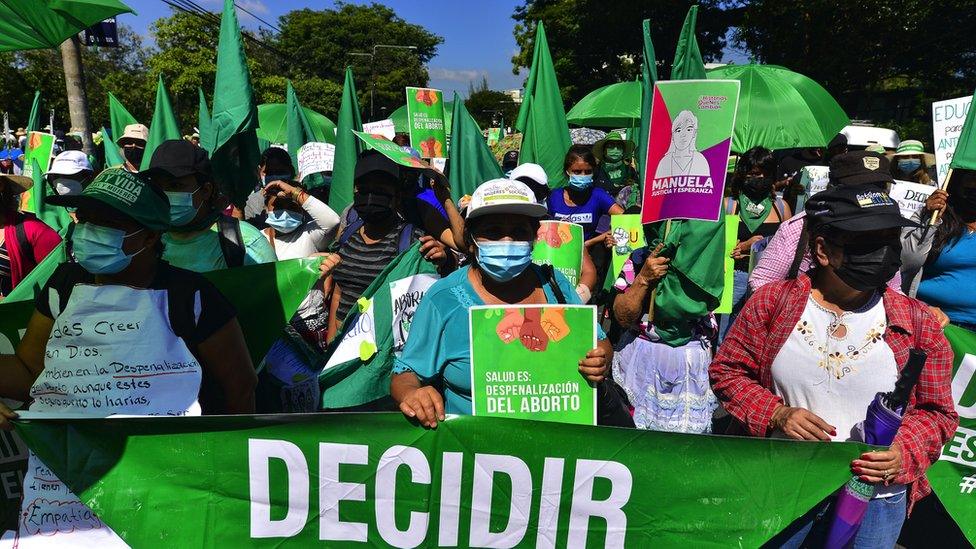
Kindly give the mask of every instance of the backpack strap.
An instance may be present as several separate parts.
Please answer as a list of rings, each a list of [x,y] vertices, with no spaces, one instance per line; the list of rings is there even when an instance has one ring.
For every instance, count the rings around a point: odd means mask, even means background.
[[[26,259],[30,266],[36,266],[36,262],[34,256],[34,251],[33,246],[27,235],[25,225],[25,220],[21,220],[21,222],[15,225],[15,233],[18,246],[20,253],[20,258]],[[32,267],[23,270],[23,272],[28,272]]]
[[[776,211],[777,215],[779,219],[779,223],[782,223],[786,221],[784,217],[785,211],[785,203],[783,199],[777,196],[773,202],[773,206]]]
[[[359,216],[355,209],[356,208],[349,208],[346,214],[345,227],[338,239],[336,241],[338,248],[342,246],[364,225],[364,221]]]
[[[245,250],[243,243],[243,237],[238,219],[226,215],[222,215],[217,219],[219,241],[222,253],[228,268],[240,267],[244,264]]]
[[[558,304],[566,304],[567,302],[565,297],[555,277],[555,272],[552,265],[543,265],[541,267],[545,276],[545,280],[549,284]]]
[[[786,276],[787,279],[796,279],[799,273],[799,268],[808,246],[808,230],[806,220],[804,219],[801,231],[794,254],[794,257]]]
[[[398,253],[402,253],[411,247],[413,240],[414,225],[406,222],[399,235],[398,246]]]

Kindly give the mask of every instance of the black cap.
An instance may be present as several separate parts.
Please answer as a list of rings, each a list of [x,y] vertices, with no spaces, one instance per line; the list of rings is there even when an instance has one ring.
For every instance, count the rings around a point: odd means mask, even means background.
[[[872,184],[879,188],[894,182],[890,172],[890,162],[885,156],[875,152],[863,151],[856,151],[837,155],[832,158],[829,166],[830,170],[829,175],[831,185],[853,185]]]
[[[357,160],[354,178],[357,182],[367,175],[374,175],[381,178],[388,178],[391,183],[397,183],[400,178],[400,166],[382,154],[374,150],[370,150],[362,153]]]
[[[805,204],[806,218],[814,230],[827,226],[851,232],[880,230],[904,227],[920,227],[920,225],[902,216],[898,204],[873,184],[843,185],[829,188],[812,196]]]
[[[848,137],[843,133],[839,133],[833,137],[827,145],[827,149],[830,149],[841,146],[848,146]]]
[[[503,155],[502,164],[503,169],[511,169],[518,165],[519,155],[519,150],[509,150]]]
[[[187,175],[197,175],[204,176],[209,179],[212,174],[211,164],[207,152],[202,148],[185,139],[175,139],[162,142],[153,152],[149,168],[143,172],[151,177],[155,174],[164,174],[178,179]]]

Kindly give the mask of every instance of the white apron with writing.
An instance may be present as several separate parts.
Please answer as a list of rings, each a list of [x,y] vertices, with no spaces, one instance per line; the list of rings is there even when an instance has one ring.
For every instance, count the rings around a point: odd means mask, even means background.
[[[64,310],[60,315],[57,294],[52,291],[51,310],[56,320],[46,347],[45,368],[31,388],[32,403],[30,413],[101,417],[117,415],[201,415],[197,399],[202,379],[201,367],[181,338],[174,333],[169,321],[167,292],[163,290],[137,289],[121,286],[76,285]],[[18,539],[13,546],[25,549],[37,547],[88,547],[111,548],[128,546],[83,503],[31,451],[24,483]]]

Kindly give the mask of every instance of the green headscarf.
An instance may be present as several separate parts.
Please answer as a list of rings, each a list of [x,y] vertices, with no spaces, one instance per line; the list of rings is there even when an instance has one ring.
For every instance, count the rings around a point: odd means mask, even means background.
[[[744,193],[740,193],[738,197],[740,219],[746,226],[750,233],[754,233],[759,226],[764,223],[772,209],[772,199],[768,196],[758,203],[754,202]]]

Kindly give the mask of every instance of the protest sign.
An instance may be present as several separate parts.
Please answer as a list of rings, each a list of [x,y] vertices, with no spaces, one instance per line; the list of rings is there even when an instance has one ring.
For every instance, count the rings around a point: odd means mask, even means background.
[[[335,145],[321,142],[312,142],[304,144],[297,152],[298,171],[298,178],[300,182],[307,176],[313,174],[333,171],[335,154]]]
[[[398,357],[402,351],[411,327],[413,317],[420,302],[428,290],[440,277],[435,274],[420,274],[389,282],[390,300],[392,308],[391,330],[393,337],[393,352]]]
[[[913,215],[923,208],[927,199],[937,188],[933,186],[898,180],[895,180],[888,193],[890,197],[898,203],[902,216],[911,219]]]
[[[29,133],[25,153],[23,169],[23,175],[27,177],[33,177],[33,164],[35,160],[41,169],[42,174],[47,173],[54,156],[55,136],[52,134],[33,131]]]
[[[480,547],[683,547],[760,546],[850,479],[849,463],[869,447],[855,443],[814,444],[780,439],[708,436],[451,415],[435,429],[422,429],[398,414],[325,414],[20,421],[16,426],[26,442],[90,506],[133,547],[211,547],[307,547],[311,545],[370,547],[459,546]]]
[[[730,314],[733,308],[734,262],[730,254],[738,242],[738,235],[739,215],[725,215],[725,221],[723,267],[724,276],[723,290],[718,308],[713,311],[716,314]]]
[[[943,184],[968,112],[972,102],[973,96],[968,96],[936,102],[932,103],[933,123],[933,140],[935,152],[938,184]]]
[[[614,243],[612,250],[612,276],[614,280],[620,273],[624,264],[634,250],[641,248],[645,245],[645,238],[642,224],[640,220],[640,214],[621,214],[610,216],[611,232]]]
[[[430,159],[430,165],[439,172],[444,173],[448,158],[439,158],[435,157]]]
[[[392,141],[396,134],[395,130],[394,123],[391,119],[377,121],[363,124],[363,132],[376,135],[380,135]]]
[[[976,333],[954,326],[946,326],[944,333],[950,344],[954,355],[954,371],[951,389],[960,423],[953,436],[943,448],[941,458],[929,468],[926,475],[940,500],[971,543],[976,543]]]
[[[426,162],[413,156],[406,149],[387,139],[382,136],[368,134],[364,132],[353,131],[353,133],[369,147],[377,151],[396,163],[406,167],[425,169],[432,167]]]
[[[554,269],[565,275],[574,288],[579,282],[582,266],[582,257],[584,246],[583,229],[582,225],[558,221],[541,221],[532,255],[533,262],[540,265],[552,265]]]
[[[645,167],[643,196],[642,221],[646,223],[669,219],[692,219],[715,221],[720,220],[725,179],[738,100],[739,82],[734,80],[657,81],[654,89],[649,138]]]
[[[492,127],[488,129],[487,138],[487,143],[489,147],[493,146],[500,140],[501,136],[501,128]]]
[[[424,158],[441,157],[447,157],[447,139],[443,96],[440,90],[425,88],[406,87],[406,97],[409,135],[412,147],[419,151]]]
[[[807,197],[812,196],[826,189],[829,179],[829,166],[822,166],[810,165],[802,168],[800,172],[800,182]]]
[[[480,415],[592,425],[596,424],[596,391],[578,371],[578,363],[596,344],[596,307],[581,305],[530,305],[521,307],[499,306],[478,306],[469,308],[470,332],[472,415]]]

